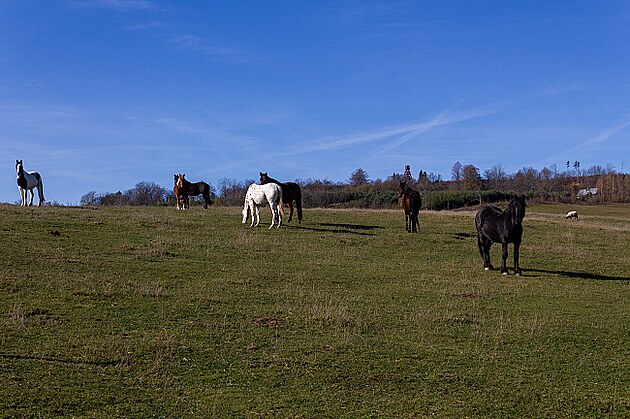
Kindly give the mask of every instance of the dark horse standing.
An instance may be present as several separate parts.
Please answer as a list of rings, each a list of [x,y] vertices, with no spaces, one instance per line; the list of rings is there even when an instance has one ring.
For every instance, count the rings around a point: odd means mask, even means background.
[[[400,181],[400,185],[399,198],[401,198],[403,207],[405,213],[406,231],[417,233],[417,227],[419,223],[418,216],[421,205],[421,197],[419,192],[409,187],[405,181]]]
[[[207,209],[210,204],[211,206],[210,193],[210,187],[207,183],[200,181],[201,182],[191,183],[185,179],[185,174],[181,174],[177,183],[177,185],[181,185],[180,188],[180,194],[185,196],[184,200],[186,207],[188,207],[187,196],[193,196],[202,195],[204,200],[204,209]]]
[[[515,197],[510,202],[508,208],[504,211],[495,206],[485,206],[476,213],[475,221],[478,237],[478,246],[483,260],[484,270],[490,270],[494,269],[490,261],[490,248],[493,242],[502,243],[502,258],[501,273],[506,276],[508,272],[506,265],[506,261],[508,254],[508,243],[514,243],[514,273],[518,276],[521,272],[518,261],[519,255],[519,249],[522,239],[523,228],[522,224],[525,214],[525,195]]]
[[[282,193],[282,200],[289,205],[290,211],[288,222],[291,222],[293,214],[293,203],[295,200],[295,204],[297,211],[298,223],[301,223],[302,219],[302,211],[301,188],[296,182],[281,182],[268,176],[267,172],[260,172],[260,184],[262,185],[268,183],[276,183],[281,187]]]

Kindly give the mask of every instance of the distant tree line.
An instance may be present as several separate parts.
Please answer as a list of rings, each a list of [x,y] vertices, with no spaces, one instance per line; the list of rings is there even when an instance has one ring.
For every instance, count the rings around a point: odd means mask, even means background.
[[[333,182],[327,179],[295,179],[302,186],[302,198],[304,207],[363,208],[398,208],[399,181],[403,180],[423,194],[423,208],[437,210],[458,208],[506,200],[515,194],[525,194],[531,201],[573,203],[578,202],[595,203],[630,202],[630,175],[615,172],[612,166],[594,166],[585,170],[581,168],[579,162],[567,162],[566,170],[559,170],[555,165],[538,170],[531,167],[525,167],[513,174],[508,174],[500,163],[481,173],[480,169],[470,164],[464,165],[457,161],[452,167],[450,180],[443,180],[440,175],[420,170],[417,177],[410,176],[409,171],[404,175],[396,172],[384,179],[371,180],[367,172],[361,168],[355,170],[345,182]],[[152,182],[139,182],[131,189],[121,192],[99,194],[95,191],[88,192],[81,198],[80,205],[175,205],[172,191]],[[211,185],[213,204],[221,206],[242,206],[247,187],[256,181],[251,179],[243,180],[224,178],[219,180],[217,190]],[[579,190],[584,188],[597,188],[597,194],[581,200],[577,198]]]
[[[167,205],[176,201],[172,191],[165,188],[153,182],[142,181],[137,183],[133,188],[124,191],[120,191],[113,193],[104,193],[100,194],[95,191],[91,191],[83,195],[80,200],[80,205],[87,206],[150,206]],[[192,203],[197,201],[193,199]]]

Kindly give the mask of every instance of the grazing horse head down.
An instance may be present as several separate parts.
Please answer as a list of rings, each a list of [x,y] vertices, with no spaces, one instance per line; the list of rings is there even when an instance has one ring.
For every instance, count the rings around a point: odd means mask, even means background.
[[[242,223],[246,223],[248,214],[250,214],[252,219],[250,227],[254,226],[254,219],[256,216],[256,227],[260,222],[260,215],[259,206],[263,204],[266,200],[271,208],[272,218],[270,228],[272,228],[277,218],[278,221],[277,228],[281,227],[283,215],[283,207],[282,190],[280,186],[274,183],[259,185],[252,183],[249,187],[246,194],[242,214]]]
[[[302,219],[302,195],[300,186],[295,182],[280,182],[277,180],[268,176],[267,172],[260,172],[260,185],[274,183],[279,185],[282,190],[284,203],[288,204],[290,211],[289,218],[287,222],[291,222],[293,214],[293,210],[294,200],[297,211],[298,223],[301,223]]]
[[[477,212],[475,219],[475,223],[477,231],[479,251],[483,260],[484,270],[490,270],[494,269],[490,261],[490,248],[493,242],[502,243],[502,259],[501,272],[504,276],[508,274],[506,263],[508,252],[508,243],[514,243],[514,269],[515,275],[520,275],[521,271],[519,265],[519,249],[522,239],[522,235],[523,231],[522,222],[525,216],[525,212],[526,204],[524,195],[516,197],[510,201],[507,209],[503,211],[498,207],[489,205],[482,208]]]
[[[38,172],[26,172],[23,168],[23,160],[16,160],[16,169],[17,183],[21,198],[21,206],[33,206],[34,193],[32,189],[37,188],[39,201],[37,206],[42,206],[42,204],[45,200],[43,193],[43,184],[41,176]],[[30,201],[27,205],[27,193],[30,192]]]
[[[405,214],[406,231],[417,233],[417,227],[419,224],[418,216],[421,205],[421,197],[419,192],[409,187],[405,181],[400,181],[399,188],[399,197],[402,201],[402,204]]]

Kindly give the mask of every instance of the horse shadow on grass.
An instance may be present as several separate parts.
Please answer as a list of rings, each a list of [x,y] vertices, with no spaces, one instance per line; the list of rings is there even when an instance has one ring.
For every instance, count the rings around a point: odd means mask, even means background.
[[[573,272],[560,270],[532,269],[524,269],[524,275],[531,276],[526,274],[535,273],[557,275],[569,278],[573,278],[589,280],[606,281],[630,281],[630,277],[626,277],[609,275],[596,274],[585,272]],[[538,276],[536,275],[530,275],[533,276]]]
[[[319,226],[323,228],[299,226],[290,226],[293,228],[318,232],[336,233],[361,235],[366,236],[375,236],[375,233],[369,232],[376,230],[385,228],[380,226],[351,224],[339,223],[318,223],[313,226]]]

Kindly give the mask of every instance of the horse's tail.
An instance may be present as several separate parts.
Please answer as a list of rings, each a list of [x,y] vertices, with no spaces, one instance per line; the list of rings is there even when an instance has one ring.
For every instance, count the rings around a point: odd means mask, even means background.
[[[282,218],[284,218],[284,205],[283,200],[282,189],[280,188],[278,188],[279,192],[278,198],[278,202],[280,214],[281,219]]]
[[[41,205],[45,200],[43,190],[43,182],[40,174],[36,172],[35,171],[34,175],[38,181],[38,185],[37,185],[39,200],[39,205]]]
[[[201,190],[202,188],[202,194],[204,201],[204,209],[206,209],[212,204],[210,196],[210,188],[208,184],[204,182],[203,183]]]

